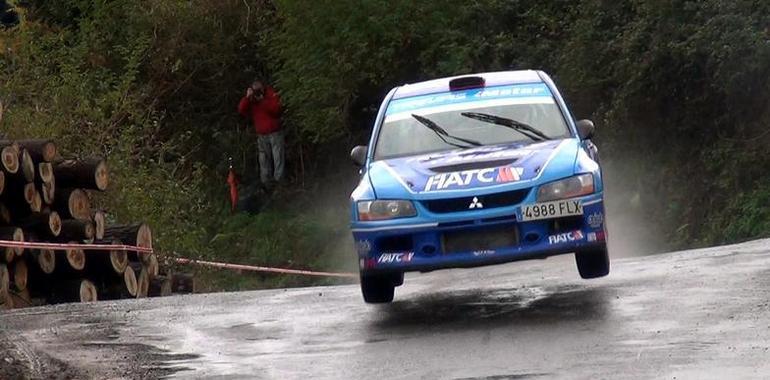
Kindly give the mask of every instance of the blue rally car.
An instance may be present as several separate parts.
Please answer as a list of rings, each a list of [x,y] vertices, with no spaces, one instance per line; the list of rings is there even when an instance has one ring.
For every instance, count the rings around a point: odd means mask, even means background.
[[[588,120],[576,121],[550,77],[545,72],[528,70],[479,74],[439,79],[396,87],[387,94],[378,113],[369,146],[356,146],[351,153],[352,160],[361,167],[362,179],[351,195],[351,228],[359,258],[361,287],[365,301],[371,303],[392,302],[395,287],[403,284],[404,272],[479,266],[574,253],[579,273],[584,279],[606,276],[609,271],[601,170],[595,145],[591,141],[595,126]]]

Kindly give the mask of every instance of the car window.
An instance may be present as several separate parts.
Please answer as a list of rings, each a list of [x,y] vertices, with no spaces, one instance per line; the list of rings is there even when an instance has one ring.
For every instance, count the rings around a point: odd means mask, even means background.
[[[374,154],[374,159],[382,159],[426,153],[457,148],[441,139],[433,130],[427,128],[410,115],[415,114],[428,118],[452,135],[477,141],[485,145],[490,145],[523,141],[532,141],[529,137],[509,128],[472,119],[462,116],[461,112],[478,112],[504,117],[528,124],[541,131],[550,138],[563,138],[570,135],[561,112],[548,88],[543,84],[522,84],[433,94],[393,100],[388,106],[385,119],[378,133]]]

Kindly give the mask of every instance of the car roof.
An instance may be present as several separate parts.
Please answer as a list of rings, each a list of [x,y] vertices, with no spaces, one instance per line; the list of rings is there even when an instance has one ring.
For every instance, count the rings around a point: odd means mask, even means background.
[[[445,92],[449,91],[449,84],[450,80],[461,77],[475,76],[484,78],[486,87],[494,86],[529,83],[541,83],[543,81],[538,72],[534,70],[521,70],[517,71],[508,71],[481,73],[461,75],[436,79],[410,84],[406,84],[397,88],[393,96],[393,99],[403,98],[428,94]]]

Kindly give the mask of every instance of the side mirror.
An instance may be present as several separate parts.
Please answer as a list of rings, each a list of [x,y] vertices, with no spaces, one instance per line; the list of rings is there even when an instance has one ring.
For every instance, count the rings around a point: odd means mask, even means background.
[[[577,122],[576,124],[579,136],[582,140],[591,139],[594,135],[595,131],[595,127],[593,121],[586,119],[584,119]]]
[[[351,151],[350,156],[352,160],[357,166],[361,167],[365,166],[367,153],[368,147],[360,145],[355,147]]]

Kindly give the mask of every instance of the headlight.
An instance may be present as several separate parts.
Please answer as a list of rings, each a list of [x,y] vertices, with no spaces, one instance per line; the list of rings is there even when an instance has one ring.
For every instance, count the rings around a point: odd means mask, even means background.
[[[373,201],[360,201],[357,203],[358,215],[359,220],[364,221],[369,221],[393,219],[397,218],[412,217],[417,215],[416,209],[411,201],[403,200],[377,200]]]
[[[589,173],[575,176],[543,185],[538,189],[537,201],[540,202],[550,201],[564,199],[591,194],[594,192],[594,182],[593,175]]]

